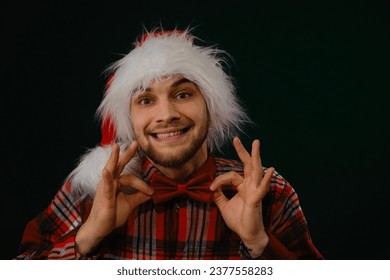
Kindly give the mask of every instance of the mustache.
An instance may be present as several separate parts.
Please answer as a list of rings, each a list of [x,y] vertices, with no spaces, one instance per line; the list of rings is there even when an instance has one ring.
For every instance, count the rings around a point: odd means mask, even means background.
[[[152,132],[161,129],[169,129],[173,128],[182,129],[187,128],[194,125],[194,123],[193,121],[185,120],[187,121],[178,120],[174,120],[174,121],[167,123],[160,123],[155,125],[151,127],[148,127],[145,131],[148,133],[154,133]]]

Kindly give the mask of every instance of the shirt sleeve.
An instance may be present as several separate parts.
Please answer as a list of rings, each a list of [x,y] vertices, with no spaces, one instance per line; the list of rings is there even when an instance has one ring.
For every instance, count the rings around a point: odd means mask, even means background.
[[[57,193],[48,207],[27,224],[23,234],[19,252],[15,259],[78,259],[82,258],[78,252],[75,245],[75,238],[77,231],[81,224],[83,219],[80,209],[90,208],[86,202],[86,199],[78,199],[72,194],[70,185],[67,181]]]
[[[271,181],[270,191],[265,198],[263,202],[263,217],[264,223],[269,239],[268,243],[262,254],[254,258],[252,257],[248,248],[242,243],[240,249],[240,253],[244,259],[324,259],[313,243],[308,228],[307,222],[305,218],[299,202],[298,195],[288,182],[275,172],[273,179]]]

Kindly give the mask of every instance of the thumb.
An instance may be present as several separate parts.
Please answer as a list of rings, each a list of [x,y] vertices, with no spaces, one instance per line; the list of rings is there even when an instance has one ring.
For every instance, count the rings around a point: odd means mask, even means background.
[[[132,209],[133,209],[151,199],[151,196],[144,193],[140,191],[130,195],[124,195],[126,200]]]
[[[214,193],[214,202],[217,206],[221,212],[222,214],[223,210],[223,209],[229,200],[226,197],[223,192],[221,188],[218,188]]]

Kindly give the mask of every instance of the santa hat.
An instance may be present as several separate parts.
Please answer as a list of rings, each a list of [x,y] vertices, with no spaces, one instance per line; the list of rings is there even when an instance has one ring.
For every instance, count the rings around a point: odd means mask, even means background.
[[[145,33],[139,41],[135,43],[135,48],[128,54],[108,68],[111,78],[102,102],[98,109],[98,113],[103,121],[103,144],[109,144],[111,139],[118,142],[131,143],[135,137],[130,121],[129,106],[131,97],[146,88],[150,82],[174,75],[179,74],[197,84],[204,96],[211,117],[207,142],[210,151],[218,150],[222,143],[236,134],[241,127],[248,119],[235,94],[235,88],[230,77],[225,72],[222,66],[226,64],[226,53],[214,47],[205,47],[193,44],[196,39],[188,30],[174,30]],[[104,136],[109,135],[112,139]]]
[[[82,158],[80,164],[72,174],[72,181],[82,190],[86,184],[89,190],[93,192],[111,150],[110,145],[113,141],[121,143],[123,147],[134,141],[135,137],[130,118],[130,101],[133,95],[142,92],[151,82],[174,75],[180,75],[195,83],[200,89],[204,97],[211,117],[207,140],[209,151],[219,150],[225,141],[232,138],[249,119],[236,97],[235,90],[231,77],[224,71],[227,56],[225,52],[214,47],[195,45],[196,38],[187,30],[158,31],[148,32],[142,35],[141,39],[134,44],[133,50],[108,68],[107,72],[110,76],[103,99],[97,111],[102,121],[102,136],[101,147],[97,147]],[[135,165],[127,170],[130,172],[139,166],[134,161],[129,165]]]

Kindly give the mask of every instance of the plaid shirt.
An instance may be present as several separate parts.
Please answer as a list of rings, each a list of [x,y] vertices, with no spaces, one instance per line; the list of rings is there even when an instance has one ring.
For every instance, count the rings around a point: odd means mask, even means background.
[[[215,203],[207,203],[185,198],[178,198],[162,204],[154,204],[151,200],[139,206],[129,218],[127,223],[122,227],[115,230],[104,239],[89,258],[94,259],[243,259],[250,259],[250,254],[238,236],[227,227]],[[75,238],[78,229],[87,218],[94,200],[88,196],[80,200],[73,194],[71,185],[68,181],[58,192],[48,208],[27,224],[22,240],[19,254],[15,259],[83,259],[76,249]],[[323,259],[322,255],[318,252],[312,242],[304,215],[300,206],[297,194],[285,179],[275,172],[271,181],[270,190],[263,201],[263,222],[269,237],[269,242],[259,259]],[[243,175],[243,166],[241,162],[218,158],[214,158],[216,169],[216,176],[226,172],[233,171]],[[144,164],[144,181],[149,182],[153,173],[158,171],[152,164]],[[224,186],[224,192],[227,197],[231,197],[236,193],[231,186]]]

